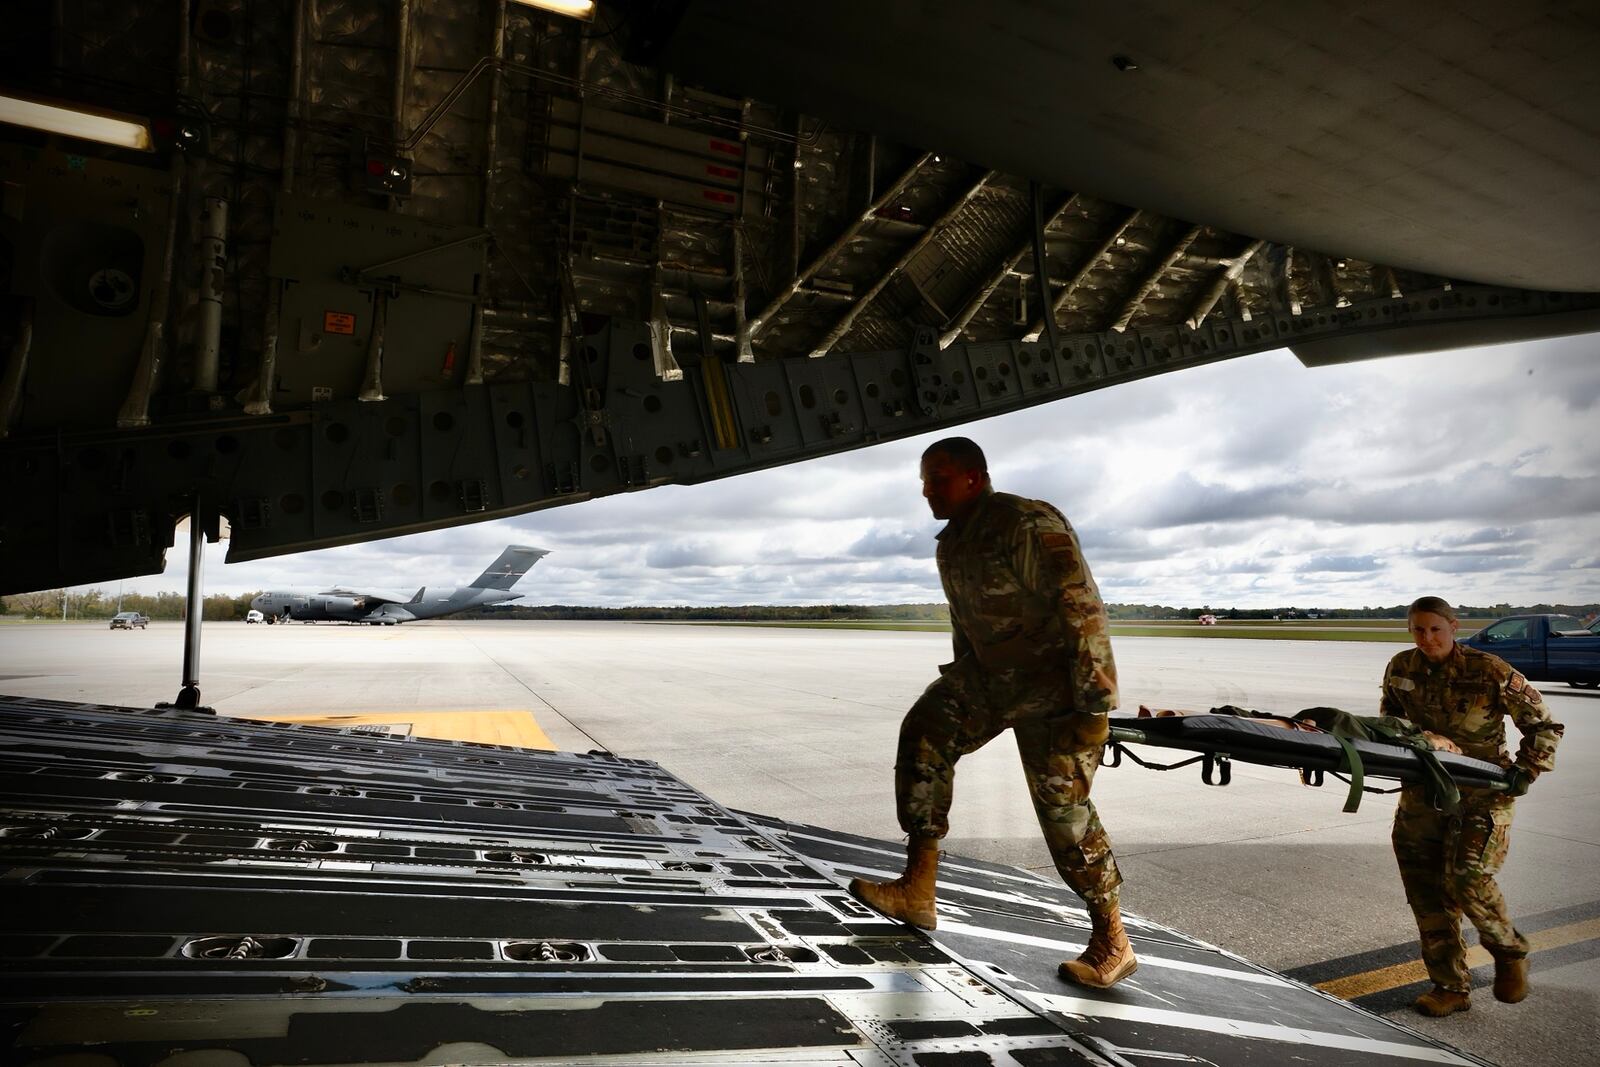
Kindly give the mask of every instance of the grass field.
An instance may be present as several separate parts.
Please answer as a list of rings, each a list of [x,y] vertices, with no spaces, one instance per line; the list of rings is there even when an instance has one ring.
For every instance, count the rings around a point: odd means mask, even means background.
[[[1111,637],[1180,637],[1225,638],[1266,641],[1393,641],[1402,645],[1410,642],[1404,624],[1396,619],[1331,619],[1319,621],[1277,622],[1266,620],[1231,622],[1225,625],[1199,625],[1194,622],[1140,621],[1112,622],[1110,630]],[[913,630],[917,632],[949,632],[950,622],[908,621],[901,619],[793,619],[779,622],[695,622],[689,625],[756,625],[823,630]],[[1478,624],[1461,622],[1462,637],[1477,630]]]
[[[1144,637],[1379,642],[1410,643],[1406,627],[1401,620],[1298,620],[1291,622],[1267,620],[1240,620],[1221,625],[1203,627],[1191,621],[1145,620],[1111,622],[1111,635],[1119,637]],[[949,632],[949,623],[940,621],[888,620],[787,620],[783,621],[717,621],[695,622],[690,625],[841,629],[928,632]],[[1464,620],[1459,628],[1462,637],[1475,631],[1484,623]]]

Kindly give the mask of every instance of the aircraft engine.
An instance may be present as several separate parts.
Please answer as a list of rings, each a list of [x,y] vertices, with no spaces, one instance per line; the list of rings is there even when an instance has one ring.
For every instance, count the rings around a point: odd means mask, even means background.
[[[359,602],[359,598],[344,596],[328,596],[314,598],[313,606],[319,608],[331,615],[340,616],[357,614],[362,605]]]

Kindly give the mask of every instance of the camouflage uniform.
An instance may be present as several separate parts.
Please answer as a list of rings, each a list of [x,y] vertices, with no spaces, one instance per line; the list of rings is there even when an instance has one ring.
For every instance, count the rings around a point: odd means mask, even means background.
[[[961,520],[952,521],[939,535],[938,564],[950,609],[955,657],[909,711],[902,724],[896,762],[897,811],[902,828],[910,835],[937,838],[947,835],[955,762],[1009,728],[1014,731],[1040,825],[1061,877],[1091,905],[1115,902],[1121,880],[1108,839],[1088,795],[1108,730],[1107,715],[1117,704],[1116,681],[1104,607],[1071,527],[1058,510],[1046,503],[988,491]]]
[[[1392,839],[1406,895],[1418,923],[1423,960],[1435,985],[1462,993],[1472,988],[1459,923],[1464,912],[1478,930],[1484,947],[1504,957],[1526,957],[1529,944],[1513,926],[1495,876],[1508,852],[1514,799],[1501,793],[1463,787],[1460,815],[1450,817],[1434,810],[1421,786],[1407,785],[1401,792]],[[1512,767],[1506,745],[1504,718],[1509,715],[1523,738],[1514,764],[1533,775],[1553,768],[1554,753],[1564,727],[1551,719],[1537,689],[1499,657],[1457,644],[1444,663],[1433,664],[1416,648],[1393,657],[1383,679],[1381,713],[1402,717],[1457,744],[1465,755]]]

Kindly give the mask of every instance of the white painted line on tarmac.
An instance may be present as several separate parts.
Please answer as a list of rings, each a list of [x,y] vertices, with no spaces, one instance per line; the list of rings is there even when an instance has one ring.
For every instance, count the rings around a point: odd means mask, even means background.
[[[1202,1031],[1250,1039],[1267,1040],[1465,1067],[1477,1067],[1474,1062],[1446,1049],[1427,1044],[1409,1044],[1301,1028],[1223,1018],[1216,1016],[1079,998],[1058,994],[1038,993],[1022,990],[1019,995],[1044,1010],[1082,1019],[1112,1019]]]
[[[1183,971],[1243,982],[1282,987],[1296,986],[1298,984],[1271,974],[1252,970],[1234,969],[1148,955],[1141,946],[1138,956],[1139,965]],[[1084,949],[1086,943],[1052,939],[1021,933],[973,926],[956,921],[947,921],[942,918],[934,933],[936,941],[939,933],[958,934],[1028,946],[1055,950],[1076,955]]]

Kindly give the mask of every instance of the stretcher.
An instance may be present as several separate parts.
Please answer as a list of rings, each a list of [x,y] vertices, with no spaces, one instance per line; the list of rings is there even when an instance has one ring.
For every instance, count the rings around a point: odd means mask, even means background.
[[[1321,786],[1329,774],[1350,786],[1346,811],[1354,811],[1362,793],[1390,793],[1398,790],[1369,787],[1364,782],[1372,778],[1431,785],[1438,780],[1428,766],[1430,760],[1459,788],[1503,790],[1509,787],[1508,773],[1496,763],[1444,751],[1424,753],[1404,744],[1340,737],[1321,731],[1289,727],[1286,718],[1254,718],[1225,714],[1188,714],[1162,717],[1113,716],[1102,767],[1118,767],[1124,758],[1149,769],[1170,770],[1200,763],[1202,780],[1209,786],[1227,786],[1233,761],[1297,770],[1304,785]],[[1199,755],[1173,764],[1160,764],[1141,758],[1125,748],[1132,744],[1189,751]]]

